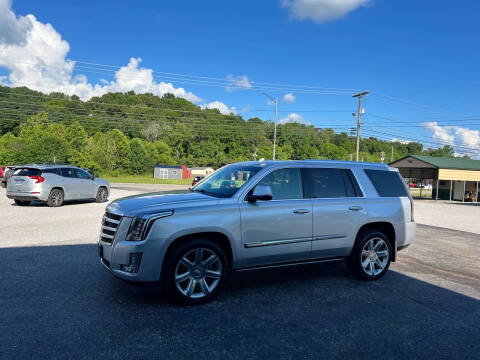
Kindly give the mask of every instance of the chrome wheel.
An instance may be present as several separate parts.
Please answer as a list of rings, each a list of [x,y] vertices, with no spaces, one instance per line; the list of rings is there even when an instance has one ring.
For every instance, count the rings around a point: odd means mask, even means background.
[[[219,284],[222,277],[223,271],[221,260],[217,254],[211,250],[206,248],[199,248],[188,251],[179,261],[175,270],[175,283],[178,290],[186,297],[197,299],[205,297],[215,290]]]
[[[361,253],[361,265],[365,273],[371,276],[375,276],[379,274],[384,270],[388,263],[389,257],[389,253],[388,246],[385,240],[378,237],[374,237],[367,241],[364,246]]]
[[[54,206],[58,206],[62,204],[63,200],[63,196],[62,192],[58,191],[53,191],[51,195],[51,202]]]
[[[107,193],[106,189],[103,188],[99,189],[99,191],[98,198],[100,202],[104,202],[107,201]]]

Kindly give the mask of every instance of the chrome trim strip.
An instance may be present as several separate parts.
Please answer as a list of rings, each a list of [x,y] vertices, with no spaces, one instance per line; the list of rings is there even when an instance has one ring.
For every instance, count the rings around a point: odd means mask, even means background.
[[[104,219],[105,217],[106,221],[117,224],[117,225],[119,224],[121,220],[116,220],[112,218],[110,218],[105,215],[104,214]]]
[[[330,235],[318,236],[313,239],[313,241],[322,240],[326,240],[342,238],[348,237],[345,235],[337,234],[334,234]]]
[[[104,229],[115,232],[117,229],[118,228],[107,227],[109,226],[102,225],[102,230]]]
[[[276,240],[261,242],[257,242],[245,243],[244,247],[247,248],[257,247],[268,246],[279,245],[297,243],[304,242],[308,242],[312,241],[312,238],[308,237],[310,238],[298,238],[294,239]]]
[[[114,236],[107,234],[106,234],[102,232],[101,234],[101,238],[102,237],[108,238],[113,240],[114,238]]]
[[[333,258],[318,259],[303,261],[277,264],[265,265],[256,266],[236,269],[234,270],[238,272],[249,271],[266,269],[275,268],[305,265],[321,263],[345,261],[345,257],[337,257]]]

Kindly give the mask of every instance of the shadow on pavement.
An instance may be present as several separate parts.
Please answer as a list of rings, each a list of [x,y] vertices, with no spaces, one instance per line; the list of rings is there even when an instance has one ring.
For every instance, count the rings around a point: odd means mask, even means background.
[[[96,245],[82,245],[12,248],[0,249],[1,276],[0,281],[0,352],[3,358],[151,358],[172,359],[193,358],[208,359],[321,358],[474,358],[480,351],[480,301],[392,271],[378,282],[363,282],[352,279],[344,264],[328,264],[233,274],[225,292],[215,301],[200,306],[184,307],[171,305],[161,296],[137,290],[112,277],[98,261]]]

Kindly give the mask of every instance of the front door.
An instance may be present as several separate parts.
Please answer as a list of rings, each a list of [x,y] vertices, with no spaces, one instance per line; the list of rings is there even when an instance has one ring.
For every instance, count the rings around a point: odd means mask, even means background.
[[[346,169],[324,168],[306,170],[308,192],[312,199],[313,205],[313,227],[312,256],[316,258],[341,257],[348,256],[354,244],[358,228],[366,221],[367,214],[364,197],[352,172]]]
[[[270,186],[272,191],[273,199],[268,201],[243,202],[240,208],[241,215],[243,258],[240,265],[244,267],[301,260],[309,258],[311,253],[312,225],[312,200],[304,199],[301,170],[297,168],[286,168],[273,171],[264,177],[258,184]]]

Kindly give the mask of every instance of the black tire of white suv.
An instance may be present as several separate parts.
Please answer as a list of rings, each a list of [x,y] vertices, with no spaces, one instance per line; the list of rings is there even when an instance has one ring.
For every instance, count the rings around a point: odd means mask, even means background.
[[[99,203],[106,202],[108,199],[108,192],[106,188],[104,187],[99,187],[98,191],[97,192],[96,197],[95,199],[97,203]]]
[[[63,205],[64,201],[64,192],[60,189],[52,189],[46,202],[47,206],[52,207],[59,207]]]
[[[228,261],[222,249],[214,242],[205,238],[187,240],[178,245],[167,255],[169,257],[165,260],[162,275],[162,282],[165,289],[167,297],[174,302],[185,304],[196,304],[206,302],[210,300],[218,294],[224,283],[227,275]]]
[[[362,280],[376,280],[384,276],[390,266],[392,255],[392,249],[388,237],[382,232],[375,230],[367,230],[361,232],[358,236],[355,244],[348,261],[349,268],[353,274]]]

